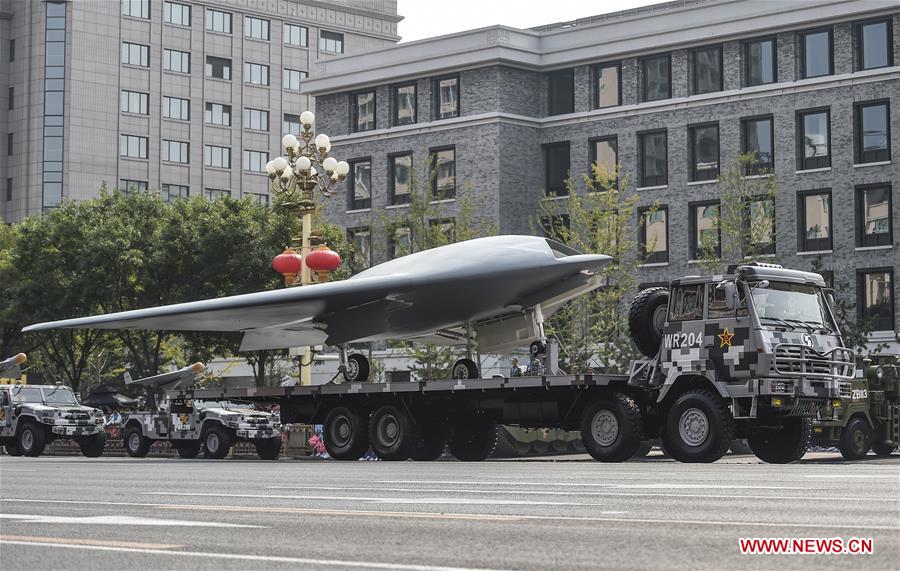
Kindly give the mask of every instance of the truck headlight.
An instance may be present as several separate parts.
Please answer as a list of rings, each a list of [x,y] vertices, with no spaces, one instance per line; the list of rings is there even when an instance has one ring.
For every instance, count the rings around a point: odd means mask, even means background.
[[[841,408],[843,403],[841,399],[833,399],[832,403],[832,407],[835,408]]]
[[[239,425],[239,423],[234,421],[228,421],[227,424],[230,427],[237,428]]]
[[[771,403],[773,407],[780,407],[784,404],[782,398],[776,397],[771,399]]]
[[[876,368],[875,373],[876,378],[880,380],[883,379],[884,375],[884,368],[880,366]]]

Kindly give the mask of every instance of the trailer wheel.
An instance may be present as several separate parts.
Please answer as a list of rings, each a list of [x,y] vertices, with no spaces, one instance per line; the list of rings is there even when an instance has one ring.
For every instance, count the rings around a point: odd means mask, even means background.
[[[848,460],[858,460],[864,458],[870,449],[872,437],[871,431],[866,420],[858,416],[851,419],[841,433],[839,444],[839,449],[843,457]]]
[[[879,456],[889,456],[897,450],[897,445],[892,443],[878,442],[872,444],[872,449],[875,454]]]
[[[392,405],[384,405],[377,409],[372,416],[369,425],[369,440],[374,451],[382,460],[393,461],[401,461],[409,458],[415,437],[412,422],[408,414],[396,406]]]
[[[581,437],[587,451],[596,460],[603,462],[619,462],[627,460],[635,454],[640,446],[643,435],[643,422],[640,411],[633,399],[623,393],[614,393],[595,402],[585,409],[581,417]]]
[[[107,436],[105,432],[101,432],[90,436],[82,437],[77,441],[83,456],[93,458],[102,456],[107,440]]]
[[[25,456],[33,457],[40,456],[46,445],[46,434],[42,426],[31,420],[27,420],[22,425],[17,435],[17,446]]]
[[[417,436],[417,440],[410,453],[410,459],[417,461],[433,461],[441,457],[446,449],[447,444],[446,439],[440,426],[435,423],[425,423],[418,426],[416,430]]]
[[[135,457],[139,458],[144,457],[148,454],[150,446],[152,445],[152,440],[144,437],[141,428],[137,425],[133,425],[126,428],[124,441],[126,452],[130,457]]]
[[[659,349],[666,319],[666,315],[669,292],[665,287],[652,287],[642,291],[635,297],[630,306],[628,319],[630,335],[634,344],[643,354],[649,358],[655,357]]]
[[[734,423],[733,418],[723,399],[709,390],[698,389],[689,391],[678,397],[669,409],[662,437],[667,451],[675,460],[688,463],[705,463],[714,462],[721,458],[728,450],[734,435]]]
[[[233,443],[233,439],[231,433],[224,427],[219,424],[215,424],[205,431],[202,439],[204,446],[204,457],[208,459],[221,459],[226,457]]]
[[[456,379],[475,379],[479,378],[479,372],[478,367],[474,361],[470,359],[464,358],[456,361],[452,368],[452,373],[451,378]]]
[[[281,450],[281,440],[279,436],[275,438],[271,438],[257,439],[253,442],[259,458],[263,460],[276,460],[279,458]]]
[[[348,363],[346,368],[343,372],[343,376],[346,382],[367,382],[370,372],[370,366],[368,358],[359,353],[355,353],[348,356]]]
[[[449,451],[457,459],[463,461],[482,461],[488,458],[493,452],[497,444],[499,427],[491,420],[480,418],[467,417],[457,421],[452,436],[448,442]]]
[[[338,460],[358,460],[369,448],[369,438],[367,433],[366,418],[356,408],[345,406],[339,406],[332,409],[326,416],[324,424],[324,432],[323,437],[326,450],[331,458]]]
[[[802,417],[787,417],[782,420],[782,425],[780,429],[760,429],[748,437],[749,446],[757,457],[765,462],[775,464],[785,464],[798,460],[804,456],[812,436],[812,423],[810,418]]]
[[[190,441],[182,442],[175,446],[179,458],[186,459],[192,459],[197,457],[201,450],[202,445],[200,441]]]

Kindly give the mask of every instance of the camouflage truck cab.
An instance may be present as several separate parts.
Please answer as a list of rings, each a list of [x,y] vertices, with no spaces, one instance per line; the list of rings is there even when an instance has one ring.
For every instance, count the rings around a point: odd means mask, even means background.
[[[659,429],[668,452],[681,461],[712,461],[724,454],[732,437],[747,438],[756,456],[771,462],[787,462],[801,457],[810,438],[810,418],[835,419],[850,394],[854,365],[852,352],[845,348],[834,319],[824,281],[818,274],[781,268],[775,265],[754,263],[738,266],[733,276],[690,276],[671,282],[667,304],[658,306],[659,337],[657,356],[645,363],[640,375],[633,374],[631,382],[655,390],[653,397],[660,408]]]

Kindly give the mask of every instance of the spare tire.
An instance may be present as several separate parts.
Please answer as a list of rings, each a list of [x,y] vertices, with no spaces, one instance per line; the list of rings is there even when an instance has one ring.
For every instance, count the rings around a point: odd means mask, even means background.
[[[663,329],[666,319],[666,312],[669,295],[668,289],[661,287],[652,287],[643,290],[633,299],[629,312],[629,327],[631,338],[636,347],[648,358],[655,357],[662,341]]]

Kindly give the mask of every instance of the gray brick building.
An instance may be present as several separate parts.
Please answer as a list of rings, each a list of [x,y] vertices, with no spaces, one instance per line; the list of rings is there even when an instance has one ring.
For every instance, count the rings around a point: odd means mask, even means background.
[[[396,0],[174,0],[0,0],[0,133],[3,138],[0,167],[0,215],[7,224],[54,206],[64,199],[77,200],[96,196],[100,185],[161,190],[164,197],[207,195],[253,196],[268,201],[268,181],[261,169],[278,146],[285,129],[299,130],[298,114],[314,105],[300,89],[308,74],[316,74],[316,63],[337,55],[372,51],[398,42]]]
[[[757,150],[761,166],[774,168],[780,187],[772,218],[778,241],[761,245],[761,252],[774,252],[785,265],[804,269],[820,258],[845,301],[857,302],[859,314],[873,319],[879,331],[872,339],[892,339],[900,321],[898,213],[900,117],[900,10],[895,0],[795,0],[791,2],[759,2],[748,0],[685,0],[529,30],[493,26],[322,62],[319,75],[305,84],[305,92],[316,97],[318,129],[332,136],[334,154],[353,163],[347,201],[335,200],[326,206],[328,218],[347,227],[375,262],[388,258],[393,238],[383,233],[392,213],[405,208],[409,165],[420,179],[434,163],[444,170],[437,184],[421,184],[418,191],[441,202],[450,217],[459,210],[446,189],[468,196],[502,233],[532,233],[539,200],[554,200],[567,171],[578,181],[595,159],[620,164],[641,199],[638,208],[658,203],[663,209],[644,230],[657,238],[638,279],[647,284],[701,271],[693,261],[706,215],[721,197],[715,177],[745,151]]]

